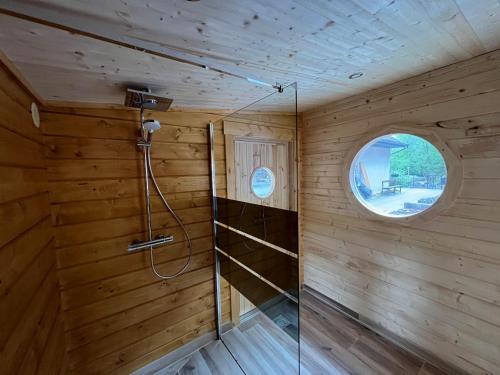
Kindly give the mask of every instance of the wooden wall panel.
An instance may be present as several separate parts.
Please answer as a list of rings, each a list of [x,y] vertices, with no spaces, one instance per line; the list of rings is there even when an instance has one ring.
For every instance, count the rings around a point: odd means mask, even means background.
[[[127,245],[135,239],[146,239],[146,229],[142,157],[135,144],[138,133],[138,112],[125,109],[102,109],[46,108],[43,112],[45,153],[48,171],[52,220],[54,227],[63,311],[65,315],[65,333],[69,355],[68,373],[82,374],[93,373],[128,373],[169,352],[198,336],[214,329],[213,251],[212,246],[207,123],[221,116],[208,113],[153,113],[153,117],[161,122],[163,128],[154,134],[153,155],[153,168],[166,198],[186,225],[193,242],[193,258],[186,273],[172,280],[162,281],[155,277],[150,268],[149,252],[127,253]],[[174,234],[174,243],[156,250],[155,260],[159,271],[165,274],[172,274],[182,267],[187,258],[187,244],[180,229],[154,191],[152,201],[152,215],[154,234]],[[224,150],[222,131],[218,128],[216,152],[219,184],[224,185]],[[225,317],[229,309],[229,289],[225,284],[222,289]]]
[[[41,131],[34,127],[31,120],[30,107],[33,99],[16,80],[4,65],[0,65],[0,274],[0,357],[1,363],[0,374],[57,374],[61,371],[66,352],[63,335],[63,324],[54,250],[54,237],[51,223],[46,170],[44,160],[42,136]]]
[[[304,114],[301,199],[305,278],[305,284],[359,313],[363,318],[427,351],[431,354],[466,372],[474,374],[495,374],[500,373],[500,217],[500,115],[498,104],[500,99],[500,50],[321,107]],[[377,127],[402,122],[434,129],[463,160],[464,176],[462,191],[452,205],[431,221],[406,227],[379,222],[362,218],[347,198],[342,186],[342,170],[346,153],[358,140]]]

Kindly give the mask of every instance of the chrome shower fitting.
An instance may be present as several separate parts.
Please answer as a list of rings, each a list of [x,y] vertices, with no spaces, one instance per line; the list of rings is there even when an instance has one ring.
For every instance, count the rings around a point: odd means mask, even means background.
[[[152,246],[153,247],[158,247],[167,243],[173,242],[175,237],[171,236],[158,235],[156,238],[150,241],[135,241],[128,245],[128,251],[130,252],[134,252],[146,249]]]
[[[142,133],[142,137],[137,140],[137,146],[140,147],[151,147],[152,135],[155,131],[160,129],[161,127],[160,122],[157,120],[143,120],[142,123],[141,129]]]
[[[141,138],[138,139],[137,146],[143,151],[144,159],[144,180],[146,207],[147,227],[148,241],[136,241],[128,246],[128,251],[138,251],[149,248],[150,250],[150,262],[153,273],[160,279],[171,279],[185,272],[191,262],[192,254],[192,243],[189,235],[183,223],[170,206],[160,190],[158,183],[154,175],[151,160],[151,155],[152,139],[153,133],[161,128],[160,122],[156,120],[144,120],[144,109],[155,110],[161,110],[166,111],[170,106],[173,100],[158,95],[154,95],[148,90],[140,90],[128,89],[125,104],[135,108],[140,108],[140,112]],[[151,210],[150,179],[164,205],[178,224],[183,232],[187,242],[189,251],[187,260],[183,267],[175,273],[170,275],[162,275],[156,268],[154,260],[154,253],[153,249],[174,241],[174,236],[168,236],[160,235],[153,239]]]
[[[136,89],[132,88],[127,88],[126,95],[124,104],[129,107],[136,108],[140,108],[150,110],[163,111],[167,111],[171,105],[173,101],[173,99],[160,95],[156,94],[152,94],[149,88]]]
[[[148,119],[143,122],[143,126],[146,131],[150,133],[152,133],[155,131],[160,129],[161,127],[160,123],[158,120]]]

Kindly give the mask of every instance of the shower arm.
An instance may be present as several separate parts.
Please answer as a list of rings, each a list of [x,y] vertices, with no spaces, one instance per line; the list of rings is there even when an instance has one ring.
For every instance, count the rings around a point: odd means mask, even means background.
[[[143,139],[143,140],[147,142],[144,125],[144,108],[141,102],[140,111],[140,117],[141,131],[141,135]],[[142,101],[142,98],[141,99]]]
[[[150,190],[149,181],[149,177],[148,152],[148,148],[145,147],[143,150],[144,154],[144,159],[145,187],[146,209],[147,222],[148,232],[148,241],[152,241],[152,233],[151,210]],[[141,106],[141,125],[143,136],[144,137],[143,114],[143,110]]]

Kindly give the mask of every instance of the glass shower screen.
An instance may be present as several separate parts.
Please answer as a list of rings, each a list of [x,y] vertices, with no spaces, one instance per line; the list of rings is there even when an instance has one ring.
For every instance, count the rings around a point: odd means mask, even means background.
[[[299,306],[298,217],[297,211],[298,199],[296,85],[292,84],[210,125],[211,139],[213,204],[213,223],[218,301],[222,341],[245,374],[299,374]]]

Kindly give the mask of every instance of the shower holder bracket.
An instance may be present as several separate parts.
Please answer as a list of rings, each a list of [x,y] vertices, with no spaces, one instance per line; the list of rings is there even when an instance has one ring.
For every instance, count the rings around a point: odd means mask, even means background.
[[[144,147],[151,147],[151,142],[149,142],[143,139],[144,138],[141,138],[137,139],[137,144],[136,142],[137,147],[141,148]]]

